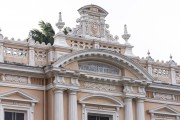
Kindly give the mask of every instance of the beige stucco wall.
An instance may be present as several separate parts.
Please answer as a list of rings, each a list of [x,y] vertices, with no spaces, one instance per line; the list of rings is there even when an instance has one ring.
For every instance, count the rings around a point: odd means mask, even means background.
[[[54,120],[54,93],[52,89],[51,89],[47,91],[47,116],[48,114],[47,118],[49,118],[46,120]]]

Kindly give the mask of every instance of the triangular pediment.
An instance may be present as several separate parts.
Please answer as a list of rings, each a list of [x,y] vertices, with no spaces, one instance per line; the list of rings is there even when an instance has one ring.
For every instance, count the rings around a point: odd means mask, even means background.
[[[5,92],[0,94],[0,99],[5,100],[19,101],[24,102],[26,102],[35,103],[39,101],[33,96],[23,91],[16,89],[18,90],[13,90]]]
[[[180,115],[180,113],[175,109],[169,106],[162,106],[154,109],[149,110],[150,113],[165,114],[174,115]]]

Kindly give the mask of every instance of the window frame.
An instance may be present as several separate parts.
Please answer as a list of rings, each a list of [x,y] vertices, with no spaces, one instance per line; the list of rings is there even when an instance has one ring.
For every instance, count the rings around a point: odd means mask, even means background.
[[[95,109],[85,108],[85,109],[84,113],[86,113],[82,115],[85,115],[82,117],[86,119],[84,120],[88,120],[88,114],[94,114],[99,115],[97,114],[101,115],[112,116],[110,117],[111,119],[109,120],[117,120],[117,113],[118,115],[117,111],[113,111],[103,110]]]
[[[14,110],[10,109],[12,110],[8,109],[4,109],[4,115],[5,117],[5,112],[9,112],[17,114],[15,113],[23,113],[24,115],[24,120],[27,120],[27,112],[26,111]],[[3,119],[5,120],[5,118]]]
[[[33,120],[34,116],[34,114],[31,114],[34,112],[32,107],[27,106],[23,106],[13,105],[1,104],[0,107],[0,120],[4,120],[5,118],[5,111],[18,111],[16,112],[21,111],[23,111],[22,114],[24,111],[25,115],[25,119],[23,120]]]

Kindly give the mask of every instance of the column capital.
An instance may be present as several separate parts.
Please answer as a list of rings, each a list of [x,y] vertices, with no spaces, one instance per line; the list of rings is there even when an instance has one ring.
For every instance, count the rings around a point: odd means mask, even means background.
[[[54,93],[62,93],[65,92],[63,91],[67,89],[64,88],[55,88],[53,89]]]
[[[124,97],[124,101],[128,101],[131,102],[133,98],[134,97]]]
[[[69,88],[68,93],[74,95],[72,94],[76,95],[78,90],[76,89],[70,89]]]
[[[147,98],[136,98],[136,101],[139,102],[145,102],[143,101]]]

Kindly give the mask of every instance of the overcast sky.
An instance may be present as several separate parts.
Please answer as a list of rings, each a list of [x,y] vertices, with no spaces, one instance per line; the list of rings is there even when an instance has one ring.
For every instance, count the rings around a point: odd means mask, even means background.
[[[76,26],[76,19],[80,16],[77,10],[84,5],[93,4],[97,5],[105,9],[109,14],[106,18],[106,23],[110,25],[109,29],[111,34],[120,36],[119,42],[124,44],[124,40],[120,37],[123,33],[123,28],[124,24],[127,24],[128,31],[131,35],[129,42],[134,46],[133,51],[136,56],[145,57],[147,56],[147,51],[149,50],[151,54],[152,58],[166,61],[168,60],[171,53],[174,60],[180,65],[180,9],[180,0],[0,0],[0,26],[3,35],[9,37],[7,38],[23,39],[27,38],[29,30],[34,28],[38,28],[38,21],[43,20],[46,22],[50,22],[53,26],[56,32],[58,31],[54,24],[58,21],[58,13],[62,11],[62,18],[65,23],[65,26],[68,26],[72,28]]]

